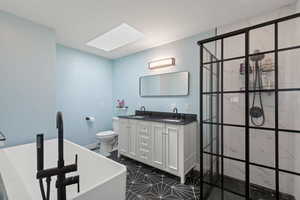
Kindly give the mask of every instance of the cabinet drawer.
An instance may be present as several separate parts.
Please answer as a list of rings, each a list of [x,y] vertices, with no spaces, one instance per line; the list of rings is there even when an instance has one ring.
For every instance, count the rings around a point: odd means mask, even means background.
[[[150,154],[151,156],[150,150],[142,148],[140,148],[139,151],[139,155],[140,159],[147,161],[150,161]]]
[[[150,134],[150,129],[148,127],[140,126],[139,129],[139,135],[141,135],[148,136],[149,138]]]
[[[151,148],[151,141],[150,137],[142,135],[140,135],[139,138],[139,142],[140,148],[152,149]]]

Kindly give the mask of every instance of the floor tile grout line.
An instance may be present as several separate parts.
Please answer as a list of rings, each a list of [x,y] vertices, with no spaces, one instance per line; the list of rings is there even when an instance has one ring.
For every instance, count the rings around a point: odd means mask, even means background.
[[[156,176],[160,180],[158,183],[154,184],[161,188],[160,189],[162,193],[167,193],[169,190],[169,195],[177,196],[179,198],[174,198],[174,200],[182,200],[181,194],[177,195],[174,192],[176,188],[173,188],[174,185],[183,186],[187,186],[187,188],[191,189],[192,185],[196,186],[195,184],[195,180],[192,180],[190,184],[179,184],[177,179],[175,177],[171,176],[167,176],[162,172],[158,171],[154,168],[150,168],[150,170],[154,175],[154,180]],[[131,177],[137,182],[139,178],[146,183],[148,182],[151,183],[153,182],[147,178],[143,177],[147,172],[143,172],[143,165],[138,165],[138,163],[134,162],[130,163],[130,158],[128,161],[121,159],[112,159],[118,162],[127,166],[138,167],[136,173]],[[133,196],[133,198],[129,196],[130,194],[128,193],[130,193],[135,196],[141,195],[142,199],[144,198],[143,195],[136,192],[132,191],[132,189],[134,186],[134,184],[130,184],[127,188],[127,192],[129,190],[131,190],[127,193],[126,198],[128,197],[128,200],[131,199],[135,199]],[[186,199],[194,199],[195,195],[197,194],[192,189],[191,193],[192,191],[191,195],[194,197],[189,197]],[[177,192],[182,192],[182,190],[178,188]],[[168,183],[167,179],[170,179],[170,182]],[[171,182],[174,181],[174,183]],[[156,185],[159,184],[161,185]],[[141,197],[136,197],[139,198]]]

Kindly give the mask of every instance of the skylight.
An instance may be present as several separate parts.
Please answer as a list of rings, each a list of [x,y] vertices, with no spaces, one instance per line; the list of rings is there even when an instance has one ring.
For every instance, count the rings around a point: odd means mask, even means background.
[[[125,23],[124,23],[114,28],[108,32],[105,33],[86,43],[86,45],[100,49],[106,51],[111,51],[118,48],[134,42],[140,39],[144,36],[141,32],[138,31],[134,28]]]

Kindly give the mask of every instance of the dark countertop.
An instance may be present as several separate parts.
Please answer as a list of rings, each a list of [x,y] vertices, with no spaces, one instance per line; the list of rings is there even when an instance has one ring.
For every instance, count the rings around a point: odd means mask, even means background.
[[[119,118],[129,119],[138,120],[149,121],[165,123],[180,125],[184,125],[197,121],[197,115],[193,114],[175,113],[162,112],[142,111],[138,111],[138,109],[135,113],[135,115],[131,115],[119,116]]]

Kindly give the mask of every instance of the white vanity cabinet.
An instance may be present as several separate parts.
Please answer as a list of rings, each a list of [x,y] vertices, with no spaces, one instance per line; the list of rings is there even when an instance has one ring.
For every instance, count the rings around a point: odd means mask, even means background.
[[[195,167],[196,157],[196,143],[197,123],[196,121],[185,125],[179,125],[167,123],[128,119],[120,118],[119,143],[119,155],[123,155],[160,169],[180,177],[181,179],[181,183],[185,183],[185,176],[191,169]]]
[[[150,123],[146,121],[138,121],[137,124],[137,144],[138,148],[137,152],[138,156],[138,160],[147,164],[151,164],[152,153],[152,149],[151,144],[152,144],[151,127],[151,123]]]
[[[151,162],[153,165],[153,166],[157,167],[161,169],[165,167],[165,161],[164,163],[165,157],[165,140],[166,142],[165,135],[165,123],[157,123],[153,122],[152,124],[151,122],[152,138],[152,154],[153,154]]]
[[[121,153],[125,155],[126,154],[128,154],[129,148],[129,143],[128,126],[128,119],[121,119],[120,117],[119,122],[119,128],[118,145],[118,151],[119,155]]]
[[[131,156],[136,157],[137,155],[137,121],[135,120],[128,120],[128,130],[127,128],[128,134],[128,152]]]
[[[182,152],[183,151],[182,144],[178,141],[182,141],[184,140],[183,135],[184,134],[183,130],[183,126],[174,125],[166,124],[165,133],[165,144],[164,148],[165,152],[165,167],[168,172],[175,172],[173,173],[179,172],[179,150],[180,148]]]
[[[129,155],[132,157],[136,157],[137,155],[137,120],[121,119],[119,119],[119,145],[118,150],[119,148],[119,153],[123,153],[125,155]]]

